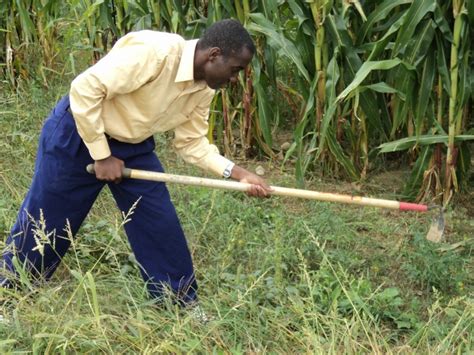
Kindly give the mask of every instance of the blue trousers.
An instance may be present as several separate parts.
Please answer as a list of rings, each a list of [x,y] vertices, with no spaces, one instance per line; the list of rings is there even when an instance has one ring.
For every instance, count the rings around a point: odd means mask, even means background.
[[[35,276],[48,279],[56,269],[71,243],[64,228],[69,223],[72,235],[76,234],[102,188],[107,184],[120,210],[127,213],[135,202],[138,202],[130,221],[124,227],[132,249],[139,264],[142,275],[152,296],[159,298],[163,295],[164,288],[171,287],[177,296],[180,303],[189,303],[195,301],[197,286],[194,275],[191,257],[183,232],[165,183],[135,180],[123,180],[118,184],[104,182],[87,173],[85,167],[93,161],[78,132],[74,121],[69,111],[69,99],[66,95],[55,107],[46,121],[41,133],[32,184],[21,207],[15,224],[7,240],[7,247],[3,255],[4,266],[11,272],[16,272],[12,261],[14,256]],[[108,139],[112,155],[125,161],[126,167],[162,172],[163,168],[154,151],[155,145],[153,136],[138,144],[130,144]],[[50,240],[44,246],[44,251],[37,249],[38,223],[41,219],[46,221],[43,236]]]

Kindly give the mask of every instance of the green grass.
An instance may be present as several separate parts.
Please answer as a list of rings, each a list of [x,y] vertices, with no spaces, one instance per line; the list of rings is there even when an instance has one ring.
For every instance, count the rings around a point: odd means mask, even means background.
[[[199,325],[185,312],[172,306],[157,308],[148,297],[121,226],[123,221],[109,193],[104,190],[58,271],[50,282],[31,288],[24,279],[22,291],[0,290],[1,311],[9,320],[0,325],[0,352],[67,353],[73,352],[152,353],[212,352],[221,353],[346,353],[374,352],[387,353],[468,353],[474,350],[473,248],[474,222],[468,202],[457,202],[447,213],[446,242],[433,245],[424,239],[432,216],[277,197],[264,200],[253,199],[239,193],[169,185],[170,190],[188,238],[200,287],[199,292],[203,308],[216,319],[207,325]],[[0,116],[1,148],[0,173],[0,247],[4,247],[4,241],[30,182],[39,132],[43,119],[67,87],[59,85],[44,91],[33,86],[16,94],[2,89]],[[307,186],[315,190],[362,194],[395,199],[399,186],[375,179],[360,187],[337,181],[321,181],[316,177]],[[170,148],[169,138],[157,137],[157,151],[167,170],[179,174],[202,175],[201,171],[180,161]],[[295,183],[291,169],[271,162],[241,162],[252,170],[258,163],[265,165],[270,184],[292,187]]]

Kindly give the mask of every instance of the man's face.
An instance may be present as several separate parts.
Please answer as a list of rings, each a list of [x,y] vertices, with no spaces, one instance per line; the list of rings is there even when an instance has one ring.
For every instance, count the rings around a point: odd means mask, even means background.
[[[204,79],[209,87],[213,89],[218,89],[227,85],[231,82],[236,82],[237,80],[238,73],[246,67],[254,55],[244,46],[240,52],[226,57],[223,56],[219,48],[215,47],[209,50],[209,59],[204,67]]]

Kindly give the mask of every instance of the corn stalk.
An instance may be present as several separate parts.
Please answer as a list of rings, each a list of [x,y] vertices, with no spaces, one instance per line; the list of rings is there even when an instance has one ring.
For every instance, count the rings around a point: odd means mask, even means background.
[[[461,90],[464,89],[459,87],[459,82],[460,66],[462,71],[467,63],[463,63],[463,56],[459,57],[459,53],[462,53],[461,42],[461,35],[466,35],[467,21],[463,13],[467,13],[464,4],[464,0],[453,0],[453,12],[454,22],[453,41],[451,47],[450,74],[451,74],[451,86],[449,104],[449,124],[448,147],[446,162],[446,171],[444,195],[444,200],[447,201],[454,190],[458,190],[458,183],[456,177],[456,173],[455,169],[459,148],[455,146],[455,136],[460,135],[461,128],[463,108],[461,104],[463,99]]]

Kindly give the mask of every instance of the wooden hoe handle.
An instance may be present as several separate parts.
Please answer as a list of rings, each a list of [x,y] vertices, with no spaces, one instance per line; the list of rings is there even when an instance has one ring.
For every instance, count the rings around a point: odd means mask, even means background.
[[[359,205],[395,209],[405,211],[413,211],[424,212],[430,209],[427,205],[402,202],[391,200],[379,199],[339,194],[327,193],[300,189],[272,186],[272,195],[295,197],[325,201]],[[233,181],[204,178],[180,175],[125,168],[123,168],[122,178],[138,179],[181,184],[213,188],[240,191],[244,192],[249,190],[251,184]],[[94,174],[94,164],[89,164],[86,169],[89,173]]]

